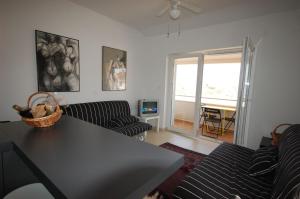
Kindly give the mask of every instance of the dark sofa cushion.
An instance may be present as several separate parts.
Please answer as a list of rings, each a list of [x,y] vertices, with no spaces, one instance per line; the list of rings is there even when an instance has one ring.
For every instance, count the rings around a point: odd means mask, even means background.
[[[230,198],[234,199],[237,196],[243,199],[248,199],[255,198],[269,199],[272,189],[272,180],[262,177],[253,177],[248,175],[248,169],[251,162],[251,158],[254,152],[253,150],[236,145],[224,143],[218,147],[208,156],[189,174],[185,178],[177,188],[174,193],[174,198],[181,198],[196,199],[203,198],[208,199],[219,198],[217,199]]]
[[[147,131],[152,129],[152,126],[149,124],[141,122],[136,122],[131,124],[130,124],[123,127],[112,128],[112,130],[113,130],[128,136],[133,136],[137,135],[142,132]]]
[[[292,199],[299,198],[300,194],[300,124],[292,126],[285,130],[278,148],[278,166],[275,173],[275,179],[272,179],[272,175],[264,176],[255,176],[255,177],[248,175],[248,169],[251,164],[251,158],[255,152],[249,149],[235,145],[223,144],[218,147],[197,166],[182,182],[177,188],[174,193],[174,198],[184,199],[182,198],[196,199],[203,198],[207,199],[218,198],[235,198],[238,196],[243,199],[245,198],[250,199],[262,198],[263,199]]]
[[[109,121],[108,124],[107,128],[112,128],[123,127],[124,125],[124,123],[122,121],[113,119]]]
[[[252,156],[251,164],[249,168],[249,174],[250,176],[254,176],[265,175],[275,170],[278,165],[278,151],[277,147],[271,146],[270,147],[266,147],[256,150]]]
[[[295,199],[299,199],[300,197],[300,184],[298,185],[293,189],[291,195],[290,193],[290,198]]]
[[[112,121],[113,121],[119,124],[123,124],[122,126],[128,125],[139,121],[138,118],[135,117],[130,115],[131,116],[124,116],[112,119]]]
[[[134,136],[145,131],[149,130],[153,127],[149,124],[138,122],[137,118],[130,115],[130,107],[128,101],[102,101],[100,102],[92,102],[86,103],[72,104],[68,106],[62,106],[63,114],[77,118],[100,126],[111,129],[129,136]]]
[[[138,118],[135,117],[130,115],[131,116],[124,116],[116,118],[113,119],[108,122],[108,126],[106,127],[111,128],[122,127],[139,121]]]
[[[295,197],[293,196],[299,194],[298,190],[300,185],[300,124],[298,124],[290,127],[284,131],[281,137],[281,140],[279,144],[279,164],[276,170],[276,175],[274,181],[273,192],[271,196],[272,199],[284,198],[288,199]]]
[[[68,107],[62,106],[63,114],[77,118],[88,122],[102,126],[107,128],[109,125],[109,121],[114,118],[126,116],[130,116],[130,110],[129,103],[126,101],[103,101],[99,102],[92,102],[86,103],[70,104]]]

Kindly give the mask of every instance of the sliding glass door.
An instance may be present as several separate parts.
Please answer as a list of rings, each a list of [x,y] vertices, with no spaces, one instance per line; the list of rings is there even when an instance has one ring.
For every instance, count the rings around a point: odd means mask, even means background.
[[[249,38],[244,41],[244,47],[206,51],[199,53],[192,53],[180,55],[173,55],[168,58],[168,74],[166,94],[167,94],[166,109],[166,113],[172,113],[166,115],[168,130],[175,131],[190,136],[203,138],[208,137],[222,141],[244,145],[246,139],[247,111],[249,99],[251,68],[254,52],[254,48]],[[217,109],[219,114],[217,118],[211,114],[205,114],[204,111],[210,109]],[[219,123],[216,128],[215,123]],[[214,122],[208,123],[209,120]],[[205,117],[209,117],[204,120]]]
[[[203,111],[201,123],[199,130],[198,136],[203,136],[212,138],[230,143],[234,143],[234,129],[235,123],[234,123],[236,111],[236,107],[238,95],[239,80],[240,74],[242,51],[241,53],[241,48],[234,51],[211,51],[210,54],[205,54],[204,57],[203,76],[202,81],[201,104],[201,110]],[[216,114],[211,113],[207,115],[208,111],[212,111]]]
[[[172,125],[171,127],[187,134],[192,134],[194,129],[195,113],[195,105],[197,81],[198,63],[198,57],[189,57],[187,58],[178,58],[174,59],[174,74],[173,78],[174,78],[173,82],[174,90],[173,98]]]
[[[248,109],[250,102],[250,96],[249,98],[250,93],[250,89],[252,81],[251,80],[251,74],[254,56],[254,52],[255,48],[250,38],[246,37],[244,41],[243,46],[243,54],[240,77],[239,92],[237,106],[237,111],[235,131],[235,143],[244,146],[246,145],[247,137],[246,138],[247,133],[246,131],[247,127]]]
[[[169,88],[172,88],[171,111],[170,125],[169,129],[187,135],[191,136],[195,136],[195,131],[200,125],[196,122],[194,122],[199,120],[199,97],[197,97],[200,93],[198,88],[199,80],[199,75],[201,76],[202,69],[201,68],[202,58],[202,54],[196,54],[190,55],[176,57],[172,57],[170,62],[171,84]]]

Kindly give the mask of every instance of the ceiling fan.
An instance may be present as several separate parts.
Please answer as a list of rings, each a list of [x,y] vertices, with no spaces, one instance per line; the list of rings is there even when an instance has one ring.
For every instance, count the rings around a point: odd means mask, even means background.
[[[174,20],[178,19],[180,16],[181,12],[180,8],[183,8],[188,10],[196,14],[198,14],[202,12],[202,9],[198,7],[188,3],[183,0],[168,0],[168,5],[161,10],[157,15],[159,17],[163,16],[168,10],[169,12],[170,17]]]

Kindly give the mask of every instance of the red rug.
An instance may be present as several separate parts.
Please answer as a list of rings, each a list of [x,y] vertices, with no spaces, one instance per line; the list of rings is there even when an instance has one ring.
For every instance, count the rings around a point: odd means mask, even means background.
[[[184,155],[184,165],[171,176],[161,184],[153,191],[152,191],[150,195],[152,195],[157,192],[159,192],[160,193],[158,198],[170,199],[172,198],[172,194],[180,183],[183,178],[198,164],[199,164],[206,155],[189,150],[185,149],[169,143],[165,143],[159,146],[178,153]]]

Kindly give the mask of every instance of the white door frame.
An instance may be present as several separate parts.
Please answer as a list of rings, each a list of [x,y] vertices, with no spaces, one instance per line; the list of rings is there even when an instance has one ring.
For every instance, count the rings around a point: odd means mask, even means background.
[[[185,53],[173,54],[168,56],[168,69],[169,79],[168,84],[169,82],[168,88],[170,88],[169,90],[167,103],[168,105],[168,101],[171,105],[171,108],[170,113],[171,113],[169,121],[167,121],[167,129],[188,136],[196,137],[197,131],[195,131],[199,128],[199,124],[195,121],[199,121],[200,117],[200,111],[198,103],[201,101],[198,96],[202,97],[201,96],[201,88],[203,87],[199,86],[197,86],[196,92],[195,99],[196,99],[195,103],[194,114],[194,125],[193,130],[192,132],[188,132],[185,130],[172,127],[173,125],[174,119],[175,103],[175,86],[176,78],[175,69],[176,71],[175,65],[175,61],[176,59],[197,57],[198,59],[197,80],[197,85],[198,85],[199,81],[202,83],[202,75],[203,67],[201,67],[203,62],[203,54],[200,52],[197,52],[193,53]]]
[[[203,62],[204,60],[205,55],[219,55],[226,54],[243,53],[243,47],[241,46],[236,46],[238,47],[234,47],[218,49],[206,50],[200,52],[203,54]],[[211,138],[206,136],[204,136],[200,134],[198,137],[205,139],[213,140],[214,141],[222,142],[224,141],[220,141],[215,138]],[[199,97],[198,95],[200,102],[199,106],[200,105],[199,109],[201,109],[201,93]],[[200,92],[202,92],[202,76],[201,78],[201,88]],[[234,130],[234,138],[233,143],[235,143],[235,134],[236,134]],[[203,76],[203,68],[205,67],[202,67],[202,74]],[[200,117],[198,121],[199,125],[200,123]],[[240,85],[240,81],[239,79],[239,83]]]
[[[238,53],[242,53],[242,57],[241,64],[245,58],[244,59],[244,54],[243,50],[246,46],[240,46],[236,47],[219,49],[207,50],[190,53],[183,53],[173,54],[169,55],[167,59],[168,66],[167,74],[168,72],[167,89],[167,97],[166,104],[170,104],[171,108],[166,107],[166,111],[170,111],[171,114],[169,119],[166,121],[166,125],[167,129],[182,134],[186,136],[195,138],[197,134],[197,130],[199,129],[200,121],[201,101],[202,85],[203,73],[204,57],[205,55],[220,54]],[[174,120],[174,116],[175,104],[174,106],[175,98],[175,86],[174,82],[176,82],[175,69],[175,59],[184,58],[189,58],[192,57],[198,57],[197,85],[196,93],[195,97],[196,101],[195,100],[194,121],[194,125],[193,132],[187,132],[182,129],[177,129],[172,127],[172,123]],[[241,93],[241,86],[244,74],[244,67],[241,66],[240,78],[239,82],[238,99],[239,100]],[[215,139],[211,139],[201,135],[197,138],[202,138],[214,141],[216,141]],[[236,143],[236,128],[235,126],[234,137],[234,143]],[[241,105],[237,104],[237,114]],[[251,79],[250,77],[250,82],[253,82],[253,73]],[[249,112],[246,117],[249,118]],[[247,135],[243,138],[247,139]],[[235,117],[238,118],[238,113]],[[254,68],[252,65],[252,70]],[[251,93],[248,97],[250,97]]]
[[[254,63],[256,55],[255,50],[255,46],[252,42],[250,37],[246,37],[243,42],[243,48],[241,66],[239,85],[238,98],[237,105],[236,120],[234,138],[234,143],[243,146],[247,145],[249,122],[250,115],[249,111],[251,104],[251,100],[253,91],[254,71],[255,65]],[[250,65],[246,68],[248,63]],[[248,79],[244,78],[248,77]],[[238,133],[236,132],[241,131]]]
[[[197,78],[197,82],[195,98],[195,103],[194,128],[194,134],[196,137],[200,126],[200,122],[201,106],[201,102],[202,86],[204,62],[204,56],[201,52],[198,56],[198,63]]]

